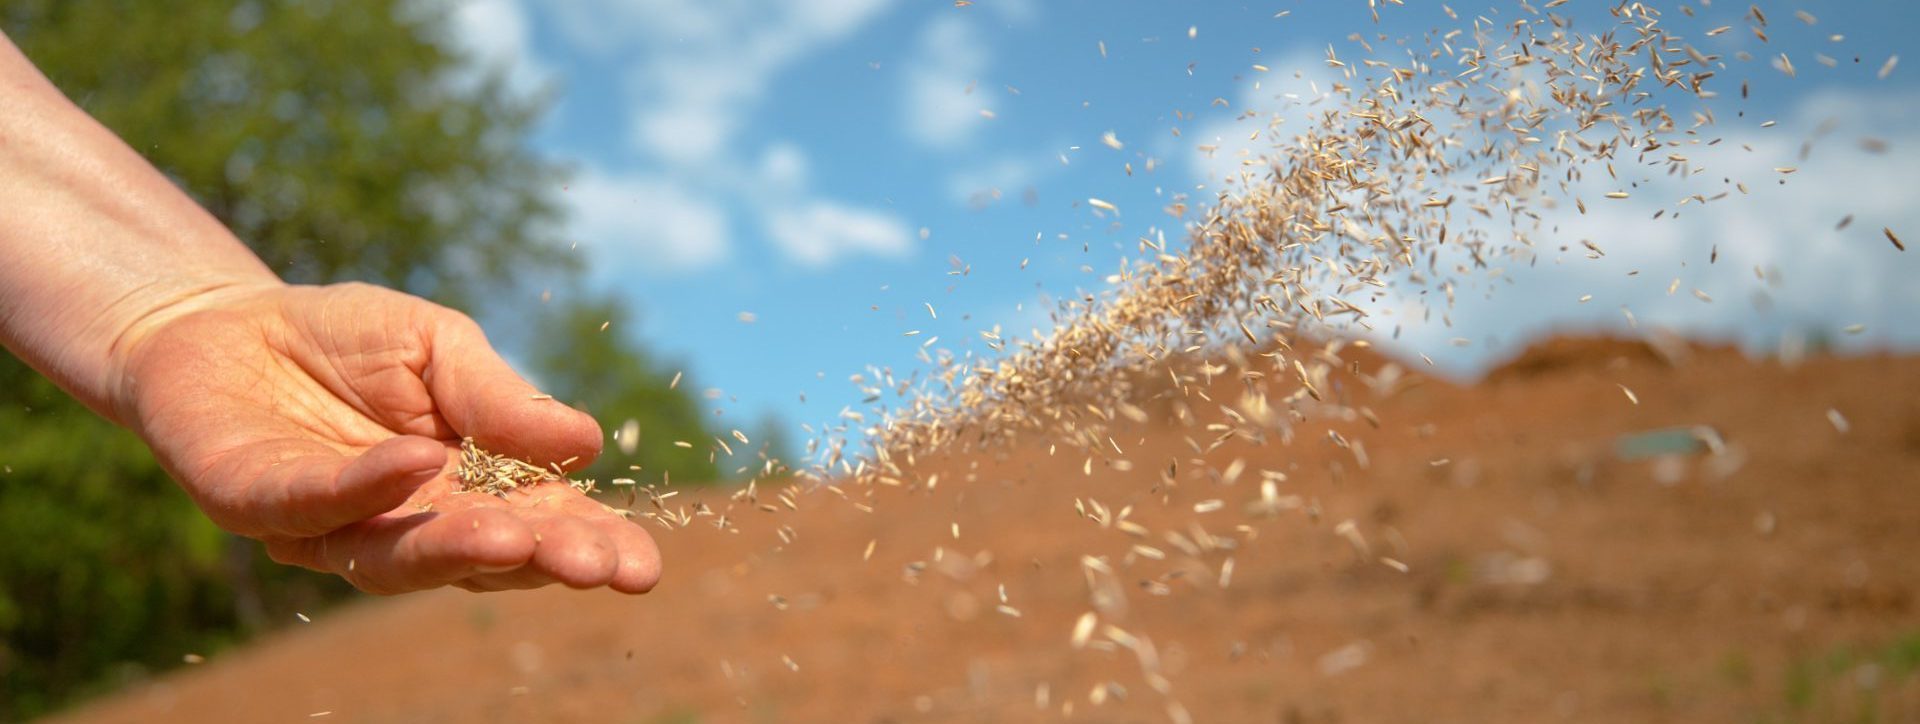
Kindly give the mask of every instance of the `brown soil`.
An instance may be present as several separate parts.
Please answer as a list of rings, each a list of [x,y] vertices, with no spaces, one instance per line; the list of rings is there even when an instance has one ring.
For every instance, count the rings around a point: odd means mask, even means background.
[[[1100,460],[1083,476],[1084,452],[1048,455],[1045,445],[962,461],[922,461],[942,477],[933,494],[884,490],[868,515],[826,494],[803,495],[799,513],[748,513],[737,535],[702,526],[658,535],[669,562],[665,585],[646,598],[555,590],[486,596],[447,591],[360,604],[69,714],[72,722],[297,721],[324,710],[333,722],[1017,721],[1071,716],[1084,721],[1165,721],[1174,698],[1198,721],[1920,721],[1920,360],[1910,357],[1815,358],[1793,368],[1719,348],[1652,349],[1634,342],[1558,340],[1538,346],[1473,388],[1411,376],[1380,395],[1348,376],[1334,392],[1378,412],[1379,430],[1360,419],[1316,419],[1297,427],[1291,444],[1230,442],[1206,455],[1216,469],[1241,456],[1248,469],[1232,486],[1207,480],[1184,436],[1209,444],[1206,430],[1160,427],[1116,437],[1136,469],[1121,473]],[[1090,608],[1081,555],[1109,555],[1126,585],[1127,612],[1102,619],[1152,641],[1173,696],[1154,691],[1127,648],[1068,646],[1075,619]],[[1725,452],[1656,461],[1622,461],[1614,446],[1621,433],[1708,424],[1725,440]],[[1216,583],[1225,552],[1184,556],[1160,532],[1196,524],[1241,542],[1230,587]],[[1263,467],[1290,475],[1279,489],[1310,504],[1270,519],[1246,515]],[[1092,497],[1154,530],[1142,541],[1077,516],[1074,499]],[[1123,560],[1136,541],[1168,551],[1167,561]],[[1334,529],[1350,519],[1372,551],[1364,557]],[[1095,706],[1088,692],[1106,680],[1125,688]],[[1365,467],[1355,449],[1329,442],[1328,428],[1364,444]],[[995,611],[1001,583],[1019,618]],[[784,522],[799,534],[783,549],[773,529]],[[1193,513],[1195,501],[1225,499],[1220,512]],[[1837,431],[1828,409],[1842,412],[1850,431]],[[1155,486],[1172,464],[1175,484]]]

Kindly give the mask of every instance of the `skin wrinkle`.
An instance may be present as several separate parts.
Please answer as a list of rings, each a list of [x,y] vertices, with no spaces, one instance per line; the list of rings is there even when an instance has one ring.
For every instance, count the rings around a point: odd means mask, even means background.
[[[367,349],[344,351],[340,349],[335,323],[339,315],[323,308],[320,334],[307,336],[325,346],[320,357],[327,375],[321,375],[321,367],[303,356],[289,355],[310,376],[319,381],[331,392],[343,398],[371,422],[397,434],[419,434],[420,428],[409,423],[428,417],[425,435],[444,440],[454,440],[450,426],[433,424],[437,414],[430,394],[417,378],[407,378],[388,389],[379,384],[362,384],[359,380],[380,379],[382,375],[365,371],[356,373],[347,368],[362,360],[373,360],[385,362],[372,366],[384,374],[401,374],[408,364],[393,365],[391,359],[394,352],[407,353],[415,348],[392,338],[391,327],[382,325],[377,333],[382,341],[376,345],[356,345]],[[402,403],[383,406],[373,404],[374,399]],[[421,409],[415,410],[405,402],[423,402]],[[301,334],[302,330],[293,330],[291,334]]]
[[[290,393],[285,382],[298,383],[299,376],[287,374],[287,360],[280,354],[269,354],[268,362],[276,366],[271,370],[257,370],[242,389],[265,397],[273,408],[283,411],[298,410],[302,417],[332,427],[334,436],[343,439],[347,436],[317,408],[311,395]],[[298,457],[311,456],[311,452],[295,454],[277,448],[271,458],[243,483],[230,489],[232,494],[224,498],[220,507],[233,512],[253,507],[246,502],[257,494],[257,488],[274,468]],[[201,475],[212,476],[237,455],[245,455],[259,447],[260,443],[242,441],[210,456],[210,466]],[[267,330],[260,330],[260,338],[264,346],[272,347]],[[238,477],[245,469],[236,463],[229,476]],[[351,454],[351,448],[329,445],[342,454]],[[248,526],[255,528],[266,527],[263,521],[254,521]],[[245,399],[246,395],[232,394],[230,399],[237,401]],[[287,380],[270,379],[275,373]],[[217,404],[208,407],[223,407]]]
[[[276,509],[283,511],[273,523],[279,524],[262,526],[270,529],[278,528],[277,532],[314,529],[311,512],[307,507],[297,505],[301,501],[293,494],[296,488],[292,485],[279,485],[267,493],[278,505],[259,506],[268,510]],[[319,466],[311,456],[301,451],[289,450],[281,453],[281,458],[273,463],[260,476],[261,480],[277,474],[284,479],[301,479],[310,475],[309,470]],[[329,482],[330,487],[338,488],[339,476],[334,476]]]
[[[157,287],[159,282],[150,281],[134,285],[101,306],[93,319],[88,321],[87,326],[112,326],[105,320],[112,314],[112,310],[125,306],[137,306],[133,300]],[[130,336],[137,334],[136,330],[144,329],[143,322],[160,311],[157,307],[142,313],[137,313],[118,334],[113,335],[107,346],[109,358],[116,359],[131,342]],[[102,378],[95,383],[101,389],[112,389],[114,380],[120,378],[120,370],[111,364],[101,371]],[[119,418],[121,410],[110,410],[111,419]]]
[[[243,483],[216,488],[210,493],[213,497],[213,504],[204,507],[221,511],[225,515],[216,518],[216,522],[243,535],[262,532],[258,521],[237,519],[249,511],[251,506],[246,503],[258,482],[257,478],[248,478]],[[221,477],[236,465],[237,455],[244,454],[252,445],[244,443],[209,459],[209,463],[202,475],[207,478]]]
[[[389,430],[383,435],[364,429],[349,430],[317,405],[328,392],[299,365],[294,355],[288,353],[289,344],[283,328],[268,327],[257,330],[263,347],[272,350],[266,362],[273,367],[255,372],[245,388],[264,396],[285,416],[307,420],[307,426],[318,425],[327,429],[331,438],[343,442],[326,444],[342,454],[354,454],[354,442],[364,441],[370,446],[393,436]],[[279,449],[271,461],[248,478],[221,507],[232,510],[245,509],[260,484],[278,467],[297,457]],[[219,454],[216,460],[246,453],[251,446],[243,444]],[[348,421],[356,428],[381,427],[376,421],[362,418]],[[255,521],[249,527],[270,527],[263,521]],[[297,516],[293,523],[302,524]],[[234,470],[237,476],[243,470]]]
[[[297,546],[301,551],[299,558],[290,563],[320,570],[332,569],[342,571],[346,570],[346,562],[336,560],[330,543],[332,535],[317,538],[317,545],[320,549],[317,558],[312,552],[316,539],[299,539],[283,544]],[[363,568],[356,566],[352,573],[373,587],[355,585],[369,592],[384,595],[391,592],[392,587],[381,582],[377,565]],[[364,528],[350,533],[350,544],[342,547],[351,552],[347,560],[356,559],[364,548],[368,533]],[[416,515],[424,516],[422,524],[429,522],[439,515],[438,513],[421,513]]]
[[[237,478],[243,478],[247,481],[240,486],[235,495],[237,507],[252,514],[249,528],[272,534],[281,533],[286,527],[259,518],[259,510],[262,506],[257,502],[261,496],[260,488],[269,478],[269,474],[279,466],[287,463],[289,459],[284,451],[273,453],[263,466],[259,464],[262,444],[257,443],[235,451],[246,453],[251,459],[236,459],[232,461],[230,476]],[[271,492],[282,508],[287,507],[288,493],[287,487],[283,485],[275,488]],[[258,470],[248,470],[257,465]],[[297,516],[296,512],[287,515]]]
[[[350,376],[345,384],[362,400],[380,399],[386,401],[385,405],[377,407],[370,405],[361,411],[379,418],[391,429],[407,434],[420,434],[445,440],[458,440],[449,426],[435,421],[439,418],[436,404],[417,374],[405,364],[393,360],[390,352],[405,351],[405,347],[395,345],[374,351],[353,353],[344,363],[350,365],[358,364],[366,366],[361,372]]]
[[[322,385],[316,381],[302,380],[303,375],[288,374],[288,367],[299,369],[298,361],[279,355],[274,355],[270,360],[284,380],[268,380],[263,377],[261,383],[291,383],[301,389],[289,390],[279,385],[272,385],[270,394],[283,417],[299,418],[309,426],[317,426],[323,430],[322,441],[344,453],[350,452],[352,443],[366,438],[345,429],[342,421],[334,419],[321,409],[322,399],[310,391]],[[352,424],[354,420],[350,419],[344,424]]]
[[[109,361],[101,390],[115,390],[117,386],[111,381],[125,378],[125,362],[150,335],[170,322],[210,308],[209,303],[218,297],[224,297],[247,289],[252,285],[230,282],[210,282],[164,293],[145,310],[132,315],[121,330],[111,336],[106,347],[106,356]],[[125,294],[115,301],[131,304],[131,299],[141,293],[158,289],[158,282],[149,282]],[[119,422],[126,418],[109,418]],[[116,408],[115,416],[121,412]]]
[[[234,435],[228,435],[202,444],[195,454],[188,457],[200,460],[202,464],[182,475],[171,456],[163,456],[161,461],[177,481],[198,480],[214,478],[232,456],[250,444],[250,439]],[[218,487],[210,490],[187,486],[187,491],[204,509],[224,511],[228,516],[242,508],[240,501],[248,485]]]
[[[359,415],[347,423],[356,425],[354,430],[348,430],[319,407],[329,397],[337,397],[338,393],[327,384],[293,351],[294,345],[289,336],[299,332],[277,327],[278,335],[267,331],[264,344],[273,353],[269,355],[279,373],[305,393],[297,396],[308,425],[324,426],[331,440],[338,440],[340,444],[329,444],[344,454],[351,454],[353,446],[372,446],[392,436],[392,431],[368,414],[364,399],[351,405]]]
[[[351,377],[341,368],[340,342],[334,323],[338,315],[335,311],[339,301],[329,300],[320,309],[318,315],[321,327],[320,334],[307,337],[317,342],[321,349],[320,359],[326,363],[327,371],[331,373],[331,378],[322,377],[307,360],[296,357],[296,361],[308,374],[341,397],[357,410],[372,417],[369,413],[373,409],[357,386],[343,382]],[[307,331],[295,329],[292,333],[299,334]]]
[[[458,436],[441,417],[433,401],[417,376],[403,367],[390,366],[355,376],[370,382],[354,384],[355,393],[363,399],[382,399],[389,402],[376,410],[362,409],[363,414],[374,413],[385,420],[376,420],[396,434],[414,434],[449,442],[458,441]],[[362,387],[376,391],[369,394],[362,391]]]

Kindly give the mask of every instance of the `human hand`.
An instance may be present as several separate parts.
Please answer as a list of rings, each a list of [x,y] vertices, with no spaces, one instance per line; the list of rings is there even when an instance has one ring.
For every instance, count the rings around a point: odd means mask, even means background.
[[[537,587],[556,582],[577,588],[605,586],[630,594],[648,591],[660,577],[660,553],[644,529],[565,484],[546,483],[499,496],[457,492],[451,475],[461,437],[473,437],[483,449],[541,464],[585,465],[601,451],[601,430],[590,416],[538,394],[493,351],[479,327],[465,315],[402,293],[363,284],[320,287],[269,285],[220,290],[193,301],[152,328],[135,330],[123,346],[115,413],[145,439],[163,465],[218,526],[263,541],[274,560],[341,575],[364,591],[388,594],[452,585],[479,591]]]

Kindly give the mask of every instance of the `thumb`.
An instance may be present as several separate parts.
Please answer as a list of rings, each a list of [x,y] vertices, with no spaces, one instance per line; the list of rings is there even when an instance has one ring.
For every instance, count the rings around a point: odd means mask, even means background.
[[[458,435],[472,438],[489,451],[539,463],[566,463],[570,469],[585,466],[600,454],[603,434],[594,418],[542,393],[518,374],[491,346],[479,326],[466,316],[456,314],[430,328],[426,338],[431,356],[422,376],[436,407]]]
[[[236,448],[221,456],[189,489],[212,491],[198,500],[209,516],[222,527],[245,536],[309,537],[319,535],[400,507],[417,488],[438,476],[447,463],[447,450],[441,442],[417,436],[400,436],[384,441],[356,456],[343,455],[320,443],[297,438],[259,440]]]

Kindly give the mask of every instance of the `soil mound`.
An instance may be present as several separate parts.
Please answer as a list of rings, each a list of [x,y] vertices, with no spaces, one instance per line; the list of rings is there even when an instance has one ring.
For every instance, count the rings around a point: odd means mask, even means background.
[[[659,534],[669,567],[663,587],[644,598],[555,590],[483,596],[451,591],[365,602],[70,713],[65,722],[306,721],[400,722],[985,721],[1165,721],[1175,700],[1197,721],[1917,721],[1920,712],[1920,542],[1912,482],[1920,478],[1920,396],[1920,359],[1911,356],[1813,357],[1796,366],[1748,360],[1725,346],[1687,345],[1684,364],[1640,341],[1559,338],[1532,347],[1481,385],[1409,384],[1378,359],[1344,385],[1345,404],[1314,408],[1265,440],[1217,439],[1204,427],[1150,423],[1117,430],[1111,442],[1134,464],[1057,453],[1041,442],[959,459],[923,460],[913,474],[941,476],[937,487],[884,488],[866,512],[821,491],[728,534],[703,525]],[[1710,427],[1716,444],[1642,458],[1621,456],[1621,440]],[[1095,632],[1077,649],[1072,634],[1091,603],[1085,555],[1102,555],[1115,572]],[[1147,640],[1168,695],[1142,676],[1146,645]],[[1240,380],[1222,380],[1206,394],[1222,405]],[[717,500],[732,491],[688,491],[675,500]],[[1116,519],[1154,532],[1141,538]]]

